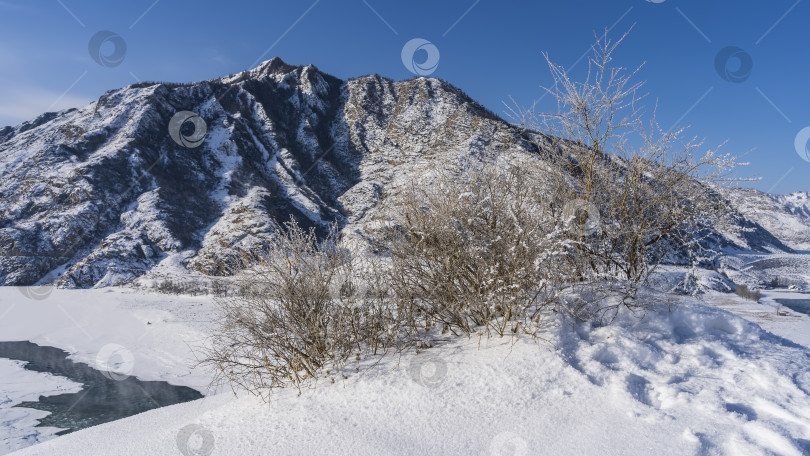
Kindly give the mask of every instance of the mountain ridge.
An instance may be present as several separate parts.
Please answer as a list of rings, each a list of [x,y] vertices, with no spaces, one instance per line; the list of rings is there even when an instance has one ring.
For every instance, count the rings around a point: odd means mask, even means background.
[[[516,154],[540,152],[542,133],[530,132],[508,123],[447,82],[422,76],[398,82],[374,74],[341,81],[312,65],[294,66],[275,58],[240,73],[193,83],[139,83],[105,92],[98,100],[80,108],[45,114],[17,126],[0,129],[0,285],[25,285],[54,280],[65,287],[86,287],[122,284],[155,270],[195,271],[206,275],[229,275],[255,262],[276,224],[294,217],[300,224],[324,232],[331,223],[357,230],[385,188],[430,171],[439,160],[459,161],[486,153]],[[720,244],[761,251],[791,249],[756,222],[738,214],[737,233],[728,234]],[[196,114],[206,123],[205,139],[199,147],[185,147],[172,139],[168,126],[178,111]]]
[[[429,77],[397,82],[375,75],[342,81],[309,66],[292,66],[274,58],[253,69],[219,79],[186,84],[139,83],[107,92],[85,107],[44,115],[5,132],[0,147],[0,172],[7,178],[0,191],[5,200],[0,221],[0,276],[5,284],[29,284],[40,280],[49,272],[64,265],[65,273],[59,282],[66,286],[88,286],[120,283],[138,275],[122,273],[123,269],[148,270],[164,255],[197,250],[188,263],[194,270],[209,273],[227,273],[249,262],[239,259],[270,231],[275,220],[286,220],[291,214],[304,224],[317,227],[333,222],[345,224],[351,214],[337,198],[360,181],[359,165],[363,156],[393,152],[390,162],[402,161],[393,142],[401,128],[432,132],[455,109],[469,109],[476,119],[497,118],[450,84]],[[186,150],[171,142],[166,129],[172,114],[183,109],[200,113],[209,125],[204,147]],[[238,252],[216,252],[216,246],[238,242],[244,245]],[[221,218],[232,221],[226,229],[216,222]],[[424,148],[426,141],[405,139]],[[235,215],[244,209],[251,217]]]

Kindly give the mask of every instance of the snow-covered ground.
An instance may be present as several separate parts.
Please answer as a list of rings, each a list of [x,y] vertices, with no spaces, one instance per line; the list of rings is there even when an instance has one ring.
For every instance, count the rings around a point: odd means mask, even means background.
[[[798,455],[810,453],[810,350],[801,345],[810,343],[810,316],[776,316],[775,293],[766,294],[762,304],[741,300],[731,294],[707,294],[705,304],[688,297],[671,311],[664,307],[640,317],[622,313],[610,326],[562,323],[550,328],[545,341],[460,340],[417,354],[384,357],[371,369],[365,362],[358,373],[336,383],[321,382],[313,389],[278,391],[267,403],[249,395],[211,394],[200,400],[158,409],[56,438],[21,450],[19,455],[292,454],[640,454],[765,454]],[[61,348],[94,366],[104,345],[119,344],[134,353],[133,375],[143,379],[160,379],[205,390],[210,374],[188,366],[194,359],[190,347],[202,343],[213,314],[212,300],[147,294],[118,289],[90,290],[56,290],[45,299],[32,301],[13,288],[0,289],[0,340],[28,340]],[[56,394],[77,386],[47,375],[21,370],[18,362],[0,362],[0,415],[4,424],[0,434],[5,451],[48,439],[54,430],[30,427],[40,414],[7,407],[40,394]],[[763,325],[769,332],[734,313]]]
[[[786,290],[762,290],[762,297],[759,302],[741,299],[734,295],[715,293],[708,298],[713,305],[731,312],[757,324],[764,329],[786,339],[806,347],[810,347],[810,316],[792,310],[777,303],[774,299],[810,299],[810,293],[802,293]]]

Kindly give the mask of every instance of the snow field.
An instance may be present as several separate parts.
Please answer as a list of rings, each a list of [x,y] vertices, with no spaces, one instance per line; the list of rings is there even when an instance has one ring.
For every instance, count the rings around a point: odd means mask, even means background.
[[[724,310],[686,298],[671,312],[666,308],[649,311],[644,317],[623,312],[607,327],[559,321],[542,340],[476,339],[460,339],[418,354],[391,355],[362,363],[360,371],[334,383],[323,379],[314,388],[279,390],[266,402],[248,395],[217,394],[192,402],[163,408],[63,436],[22,450],[19,455],[72,454],[243,454],[481,454],[508,455],[549,454],[655,454],[800,455],[810,451],[810,351]],[[176,307],[166,306],[171,297],[96,290],[75,292],[57,290],[49,299],[65,301],[64,308],[75,313],[81,306],[71,307],[72,293],[103,294],[105,303],[92,308],[100,320],[114,315],[120,344],[136,348],[135,374],[178,382],[204,378],[205,374],[174,363],[183,358],[182,338],[197,338],[206,326],[212,307],[201,299],[179,298]],[[53,315],[66,327],[49,339],[53,345],[71,345],[70,338],[79,341],[72,350],[80,354],[108,340],[87,341],[66,319]],[[132,322],[148,319],[156,325],[154,337],[138,338],[144,329]],[[0,335],[12,324],[6,316],[0,320]],[[92,322],[91,317],[79,315],[75,321]]]

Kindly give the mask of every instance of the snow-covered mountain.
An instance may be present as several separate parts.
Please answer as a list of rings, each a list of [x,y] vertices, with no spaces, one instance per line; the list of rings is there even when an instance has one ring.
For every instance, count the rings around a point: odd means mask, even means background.
[[[727,192],[728,197],[745,217],[757,223],[772,233],[788,246],[794,250],[810,251],[810,192],[797,192],[786,195],[776,195],[760,192],[756,190],[738,188]]]
[[[504,154],[537,152],[538,135],[523,130],[497,117],[453,86],[435,78],[418,78],[397,82],[374,75],[344,81],[324,73],[313,66],[291,66],[276,58],[239,74],[192,84],[143,83],[108,92],[86,107],[46,114],[20,125],[0,130],[0,285],[23,285],[58,279],[61,286],[84,287],[120,284],[154,270],[188,270],[207,275],[227,275],[251,263],[276,223],[294,217],[302,224],[324,230],[333,221],[343,226],[362,223],[386,186],[409,179],[433,168],[437,160],[459,160],[488,150]],[[716,236],[721,246],[760,251],[787,251],[810,244],[807,195],[780,198],[757,194],[750,198],[734,193],[739,210],[731,227]],[[186,110],[204,120],[205,138],[198,145],[194,131],[169,132],[173,117]],[[766,211],[784,223],[778,227],[762,217]],[[767,205],[767,211],[748,210],[753,203]]]

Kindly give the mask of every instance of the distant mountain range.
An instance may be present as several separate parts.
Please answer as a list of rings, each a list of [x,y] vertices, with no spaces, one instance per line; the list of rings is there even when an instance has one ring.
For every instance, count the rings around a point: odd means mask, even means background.
[[[19,126],[0,128],[0,285],[23,285],[55,281],[65,287],[86,287],[122,284],[140,276],[168,271],[227,276],[253,263],[276,223],[294,217],[302,224],[324,231],[331,222],[353,230],[365,222],[387,186],[397,185],[434,168],[437,160],[456,160],[494,150],[505,154],[537,152],[543,135],[522,130],[498,117],[446,82],[428,77],[397,82],[375,75],[343,81],[311,66],[291,66],[276,58],[239,74],[191,84],[142,83],[109,92],[83,108],[44,114]],[[722,246],[755,251],[810,250],[810,193],[776,196],[739,188],[725,194],[737,208],[733,224],[715,237]]]

